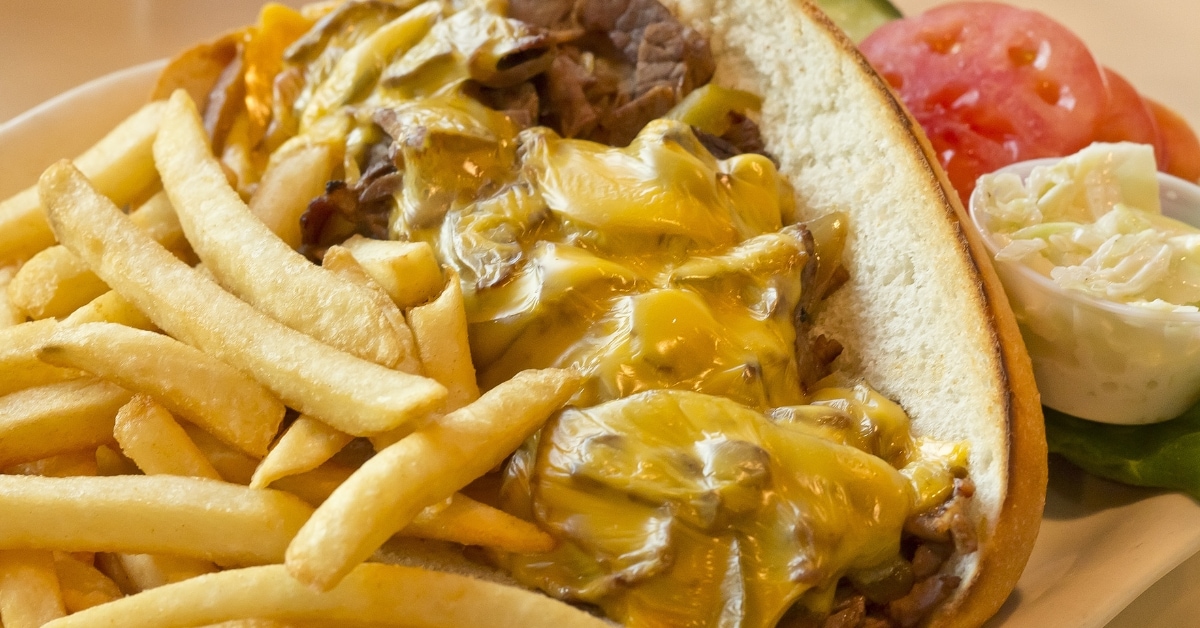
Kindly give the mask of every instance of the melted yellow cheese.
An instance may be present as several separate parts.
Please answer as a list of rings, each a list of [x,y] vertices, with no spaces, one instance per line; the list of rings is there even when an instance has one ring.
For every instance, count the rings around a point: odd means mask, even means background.
[[[843,575],[891,566],[897,560],[903,523],[922,502],[920,487],[874,452],[838,442],[809,420],[774,420],[730,400],[690,392],[654,390],[590,408],[565,410],[544,429],[539,440],[520,451],[510,465],[503,493],[506,508],[538,521],[561,541],[550,554],[504,556],[503,561],[517,579],[565,598],[596,604],[626,626],[771,626],[805,592],[831,590]],[[823,390],[823,402],[840,399],[864,411],[870,424],[888,433],[873,444],[899,459],[924,458],[907,438],[907,420],[887,427],[889,409],[863,399],[865,387]],[[824,417],[839,416],[847,411],[826,406]]]

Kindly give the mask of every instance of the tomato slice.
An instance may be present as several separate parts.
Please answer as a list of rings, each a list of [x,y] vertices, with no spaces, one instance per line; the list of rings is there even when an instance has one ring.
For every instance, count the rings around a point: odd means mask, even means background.
[[[1097,125],[1094,141],[1101,142],[1116,142],[1125,141],[1155,145],[1156,159],[1161,168],[1166,162],[1166,155],[1159,137],[1158,125],[1150,108],[1131,84],[1119,74],[1109,68],[1103,68],[1108,96],[1107,110]]]
[[[1159,169],[1175,176],[1192,181],[1200,181],[1200,141],[1188,124],[1183,118],[1165,106],[1150,99],[1144,99],[1156,120],[1165,156],[1159,163]]]
[[[1019,160],[1073,153],[1089,143],[1105,110],[1107,95],[1101,69],[1084,44],[1073,33],[1041,13],[990,2],[962,2],[938,7],[912,18],[895,21],[880,27],[859,46],[863,53],[895,90],[925,129],[938,155],[988,155],[959,163],[950,179],[964,200],[968,198],[976,177],[997,167]],[[966,137],[975,142],[965,149],[952,143]],[[943,160],[943,167],[955,165]]]

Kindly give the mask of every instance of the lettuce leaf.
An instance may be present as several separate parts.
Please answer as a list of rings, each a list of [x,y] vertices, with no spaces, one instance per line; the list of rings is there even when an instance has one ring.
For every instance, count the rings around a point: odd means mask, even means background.
[[[1045,407],[1046,431],[1050,452],[1059,454],[1086,471],[1100,477],[1131,485],[1181,490],[1200,500],[1200,403],[1176,419],[1150,425],[1112,425],[1083,420]]]

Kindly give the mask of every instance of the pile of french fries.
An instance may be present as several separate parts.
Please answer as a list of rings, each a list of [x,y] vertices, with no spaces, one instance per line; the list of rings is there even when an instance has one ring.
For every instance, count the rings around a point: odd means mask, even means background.
[[[481,395],[475,381],[458,278],[442,271],[428,245],[354,238],[330,249],[319,267],[297,254],[299,217],[328,173],[330,157],[321,145],[293,145],[271,157],[253,196],[245,203],[212,150],[193,99],[182,90],[142,108],[83,155],[48,168],[37,185],[0,204],[0,359],[0,621],[4,628],[40,626],[516,626],[607,625],[588,614],[529,591],[462,576],[369,561],[397,534],[517,552],[548,552],[555,540],[535,526],[458,492],[497,466],[580,388],[580,375],[566,370],[527,371]]]

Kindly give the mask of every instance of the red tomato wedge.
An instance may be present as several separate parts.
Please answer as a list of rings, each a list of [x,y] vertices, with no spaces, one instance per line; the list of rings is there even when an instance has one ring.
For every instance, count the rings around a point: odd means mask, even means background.
[[[1162,149],[1166,158],[1159,161],[1159,169],[1175,176],[1191,181],[1200,181],[1200,141],[1186,121],[1172,110],[1150,99],[1144,99],[1156,120],[1162,144]]]
[[[1131,84],[1119,74],[1109,68],[1103,68],[1108,94],[1107,110],[1097,125],[1094,141],[1101,142],[1116,142],[1125,141],[1155,145],[1156,159],[1161,169],[1166,162],[1166,155],[1160,140],[1158,127],[1155,117],[1150,108]]]
[[[1040,13],[991,2],[967,2],[941,6],[912,18],[891,22],[879,28],[860,45],[862,52],[894,89],[925,130],[964,203],[980,175],[1015,161],[1074,153],[1088,144],[1106,108],[1107,94],[1102,71],[1082,41],[1064,27]],[[964,147],[954,141],[970,138]]]

